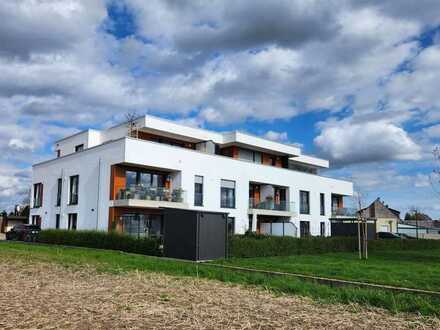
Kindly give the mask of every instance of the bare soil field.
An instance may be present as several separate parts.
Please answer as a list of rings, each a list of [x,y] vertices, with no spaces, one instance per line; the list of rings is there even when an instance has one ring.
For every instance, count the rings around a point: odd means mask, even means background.
[[[64,267],[47,263],[35,263],[8,260],[0,263],[0,329],[26,329],[30,328],[49,329],[210,329],[314,329],[318,328],[337,329],[385,329],[440,329],[440,319],[420,317],[416,315],[400,314],[394,315],[384,310],[362,307],[355,305],[321,304],[308,298],[283,295],[279,296],[267,291],[200,279],[176,277],[153,273],[104,274],[87,267]]]

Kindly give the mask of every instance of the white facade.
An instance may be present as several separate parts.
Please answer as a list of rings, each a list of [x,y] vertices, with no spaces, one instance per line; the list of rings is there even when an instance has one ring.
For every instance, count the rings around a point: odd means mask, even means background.
[[[249,229],[256,231],[258,217],[272,218],[277,221],[290,222],[298,229],[296,234],[300,235],[300,221],[309,222],[310,235],[322,235],[322,223],[325,224],[325,235],[330,235],[331,199],[332,194],[351,196],[353,191],[352,183],[290,169],[290,164],[298,157],[298,164],[315,169],[328,167],[327,161],[300,154],[301,150],[296,147],[267,140],[242,133],[220,133],[182,126],[172,122],[148,116],[137,120],[138,131],[195,143],[211,141],[219,148],[234,146],[285,157],[289,162],[289,166],[278,167],[251,162],[200,150],[213,150],[202,148],[196,150],[126,136],[128,130],[124,124],[105,131],[88,130],[55,143],[56,148],[62,156],[33,166],[33,183],[43,183],[42,207],[31,208],[31,219],[36,215],[41,216],[41,228],[55,228],[57,216],[59,214],[59,228],[68,228],[68,214],[77,214],[77,229],[89,229],[108,230],[110,208],[119,207],[126,209],[156,209],[162,206],[226,212],[234,219],[235,233],[243,233]],[[127,199],[110,199],[112,183],[111,167],[118,164],[169,172],[171,179],[171,189],[179,188],[184,190],[184,200],[177,203],[133,198]],[[265,208],[253,208],[249,203],[249,191],[251,182],[261,185],[261,199],[269,198],[274,189],[267,187],[282,187],[286,192],[283,198],[288,207],[283,209]],[[230,180],[235,182],[235,208],[221,208],[221,180]],[[79,175],[78,200],[77,205],[69,205],[70,176]],[[203,176],[203,206],[194,206],[195,186],[195,176]],[[309,214],[300,214],[300,191],[308,191],[310,197]],[[61,202],[57,207],[58,178],[62,178]],[[325,215],[321,215],[321,193],[325,196]],[[260,232],[267,232],[266,220],[261,220]],[[84,144],[84,150],[75,153],[75,145]],[[280,225],[275,225],[277,234],[279,236]],[[31,198],[32,207],[34,191]],[[289,226],[289,234],[293,230]]]

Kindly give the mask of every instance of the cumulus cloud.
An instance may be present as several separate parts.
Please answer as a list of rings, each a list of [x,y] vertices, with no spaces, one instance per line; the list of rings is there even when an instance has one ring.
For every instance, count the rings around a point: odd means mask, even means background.
[[[385,2],[356,0],[304,1],[284,0],[269,4],[265,1],[213,1],[207,4],[203,1],[129,0],[117,3],[129,12],[125,20],[133,20],[133,30],[125,37],[111,35],[115,28],[105,6],[114,2],[95,0],[19,0],[0,2],[0,113],[2,117],[0,128],[0,151],[10,169],[16,168],[15,162],[30,162],[28,152],[33,151],[33,161],[47,156],[48,144],[52,139],[88,126],[104,127],[123,118],[122,114],[129,110],[170,114],[194,126],[239,124],[248,121],[271,122],[292,118],[305,113],[325,111],[339,118],[337,123],[322,126],[315,142],[321,151],[340,164],[378,161],[416,159],[420,152],[414,138],[402,129],[409,121],[431,127],[425,130],[426,146],[436,137],[435,124],[440,118],[437,87],[440,83],[440,54],[437,37],[428,48],[422,48],[416,37],[440,23],[438,13],[440,4],[437,0]],[[272,137],[285,141],[284,132],[275,132]],[[347,107],[353,118],[344,120]],[[356,135],[360,126],[365,131],[363,137]],[[337,141],[340,137],[347,148],[340,148]],[[394,118],[387,122],[380,121],[381,117]]]
[[[429,137],[436,138],[440,138],[440,124],[436,125],[435,125],[425,128],[424,131]]]
[[[350,121],[341,121],[324,124],[320,135],[315,138],[314,142],[324,155],[329,158],[337,165],[344,165],[357,163],[378,162],[397,160],[417,160],[421,158],[421,149],[402,128],[385,121],[374,121],[363,123],[354,123]]]
[[[286,132],[278,132],[270,130],[264,134],[264,137],[270,140],[275,141],[282,142],[286,142],[288,139],[288,133]]]

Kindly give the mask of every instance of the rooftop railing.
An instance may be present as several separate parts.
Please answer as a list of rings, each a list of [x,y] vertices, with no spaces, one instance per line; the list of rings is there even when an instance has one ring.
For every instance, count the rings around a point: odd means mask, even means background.
[[[135,199],[140,200],[163,201],[180,203],[184,202],[185,196],[185,191],[179,188],[173,189],[166,188],[162,187],[152,187],[136,186],[132,186],[125,189],[120,189],[117,194],[117,199],[122,200]]]

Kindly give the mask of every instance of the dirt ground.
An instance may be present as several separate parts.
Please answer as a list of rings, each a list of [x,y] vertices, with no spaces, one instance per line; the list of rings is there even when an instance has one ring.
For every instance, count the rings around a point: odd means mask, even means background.
[[[367,329],[404,329],[408,328],[431,329],[440,329],[440,320],[423,318],[413,315],[394,315],[379,309],[368,309],[357,306],[337,305],[323,305],[306,298],[291,296],[276,296],[269,292],[211,281],[188,278],[179,278],[152,273],[107,274],[97,273],[94,269],[84,268],[67,268],[50,264],[36,263],[25,265],[19,261],[10,263],[0,262],[0,329],[34,328],[53,329],[57,328],[94,329],[143,329],[290,329],[294,328],[307,329],[325,328],[334,329],[362,328]]]

